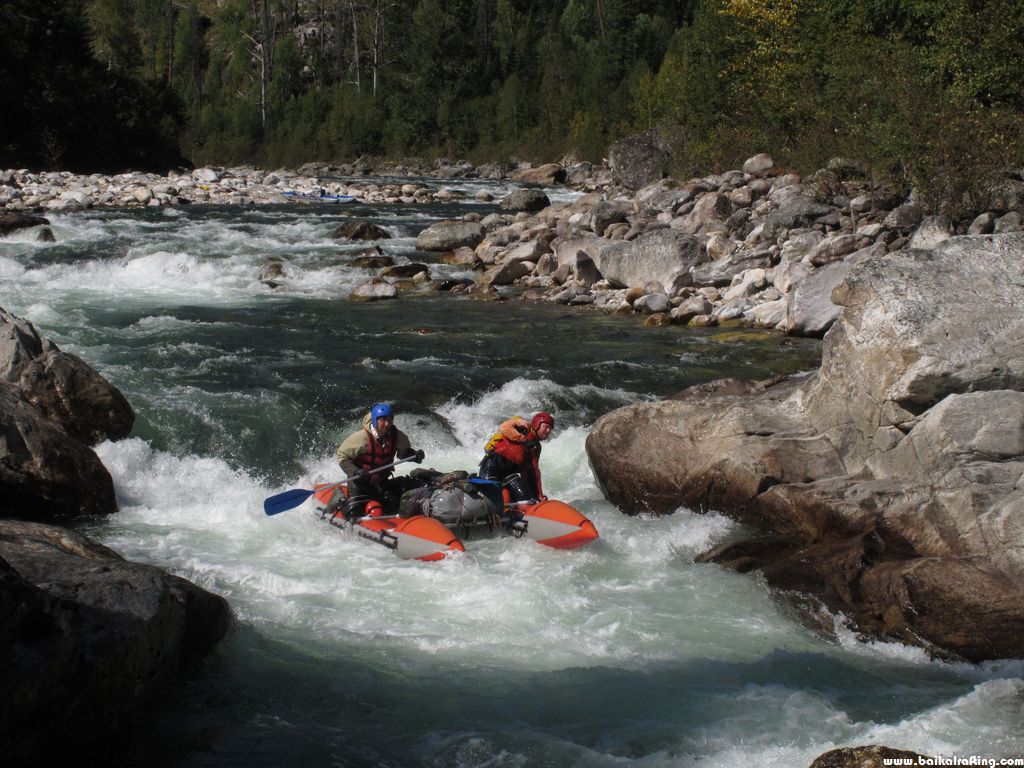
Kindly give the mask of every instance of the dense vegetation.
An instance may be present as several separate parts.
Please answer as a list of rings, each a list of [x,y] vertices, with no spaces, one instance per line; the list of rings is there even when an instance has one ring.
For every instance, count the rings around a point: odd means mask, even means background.
[[[271,165],[354,158],[360,155],[457,155],[479,160],[524,156],[532,159],[601,158],[611,140],[637,130],[671,125],[681,174],[734,166],[746,155],[766,149],[786,164],[807,170],[836,155],[854,156],[878,170],[929,183],[934,193],[949,195],[969,180],[1021,160],[1021,118],[1024,114],[1024,5],[1017,0],[15,0],[0,5],[0,99],[11,117],[0,128],[0,163],[70,167],[158,165],[175,156],[178,145],[196,162],[253,161]]]

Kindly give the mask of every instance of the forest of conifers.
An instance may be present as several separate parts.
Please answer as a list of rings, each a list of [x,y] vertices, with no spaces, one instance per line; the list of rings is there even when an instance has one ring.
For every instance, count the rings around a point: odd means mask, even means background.
[[[676,141],[678,173],[707,172],[736,165],[745,156],[763,150],[794,168],[811,168],[836,155],[855,157],[876,170],[929,180],[968,176],[1021,162],[1021,119],[1024,115],[1024,4],[1017,0],[11,0],[0,4],[0,105],[0,166],[100,170],[165,167],[185,162],[297,165],[309,160],[344,161],[363,155],[552,160],[567,156],[599,161],[611,141],[633,132],[661,127]]]

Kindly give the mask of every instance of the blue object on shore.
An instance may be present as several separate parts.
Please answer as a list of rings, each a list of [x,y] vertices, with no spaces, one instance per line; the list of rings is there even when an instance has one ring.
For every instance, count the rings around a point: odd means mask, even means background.
[[[347,195],[327,195],[322,189],[320,194],[315,194],[290,191],[286,191],[281,194],[286,198],[291,201],[306,203],[333,204],[341,204],[354,202],[356,197]]]

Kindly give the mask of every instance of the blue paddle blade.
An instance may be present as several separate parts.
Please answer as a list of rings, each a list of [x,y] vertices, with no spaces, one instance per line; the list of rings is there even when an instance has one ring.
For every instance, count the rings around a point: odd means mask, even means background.
[[[316,491],[303,489],[294,489],[265,499],[264,504],[264,510],[267,516],[275,515],[298,506],[308,499]]]

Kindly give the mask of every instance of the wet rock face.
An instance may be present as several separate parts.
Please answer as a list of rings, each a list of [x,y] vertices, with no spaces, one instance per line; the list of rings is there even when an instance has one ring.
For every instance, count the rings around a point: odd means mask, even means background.
[[[140,711],[161,692],[172,677],[207,653],[230,626],[230,611],[225,600],[154,567],[127,562],[111,550],[65,529],[33,523],[0,520],[0,748],[11,766],[30,764],[45,757],[113,754]]]
[[[107,439],[117,440],[130,434],[135,414],[121,392],[78,357],[61,351],[56,345],[41,336],[31,323],[16,317],[0,308],[0,378],[18,387],[30,403],[45,417],[59,424],[74,437],[91,445]]]
[[[118,439],[129,435],[135,414],[121,393],[79,358],[61,351],[56,345],[41,336],[31,323],[0,310],[0,516],[39,518],[112,513],[117,510],[111,476],[88,445],[107,439]]]
[[[49,220],[43,217],[18,213],[4,213],[0,215],[0,237],[20,229],[45,226],[50,224]]]
[[[381,227],[370,222],[362,221],[351,221],[340,225],[333,233],[331,237],[335,239],[362,240],[373,240],[390,239],[391,235]]]
[[[49,419],[44,417],[24,398],[19,390],[0,381],[0,492],[4,496],[0,506],[0,517],[13,516],[31,518],[61,517],[112,513],[117,510],[112,479],[106,469],[92,450]]]
[[[820,756],[811,764],[810,768],[881,768],[886,765],[893,765],[883,761],[897,759],[909,759],[913,765],[919,764],[916,759],[926,757],[914,752],[896,749],[884,746],[870,745],[848,748],[842,748],[830,751]]]
[[[622,408],[597,420],[586,446],[595,475],[608,498],[628,511],[670,512],[679,506],[720,510],[768,530],[768,546],[740,542],[708,556],[742,570],[760,568],[772,585],[813,593],[865,632],[929,646],[974,660],[1024,656],[1024,486],[1024,318],[1017,308],[1024,305],[1024,234],[950,238],[931,251],[903,251],[857,264],[831,294],[845,312],[826,337],[820,370],[805,378],[755,385],[719,382],[687,390],[671,400]]]

